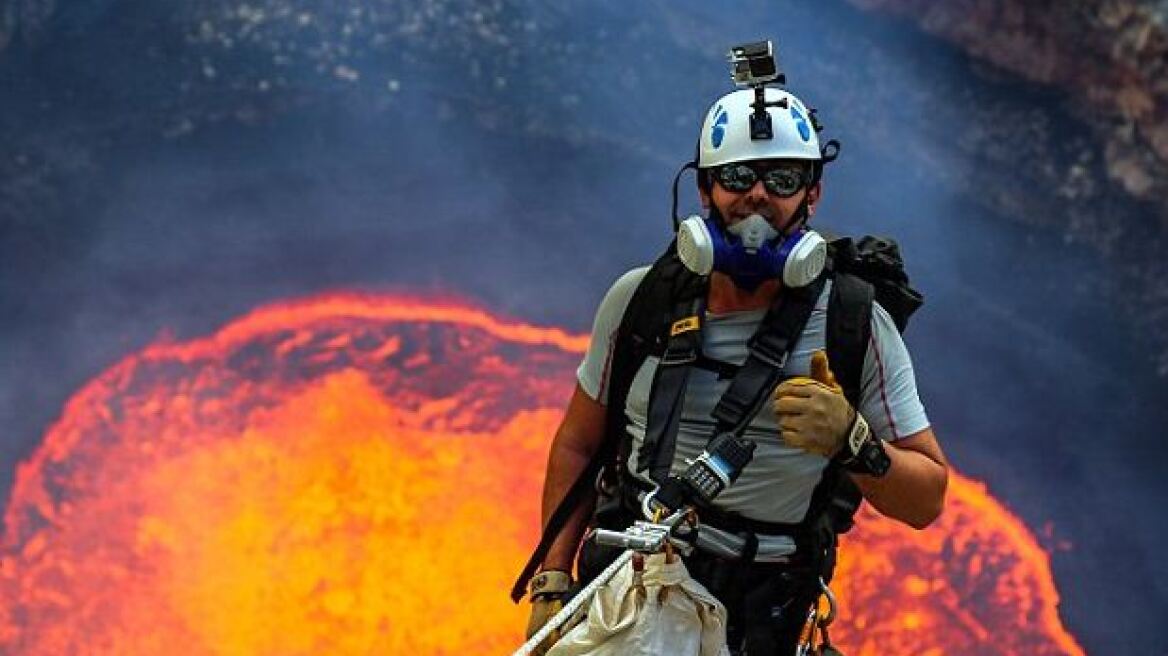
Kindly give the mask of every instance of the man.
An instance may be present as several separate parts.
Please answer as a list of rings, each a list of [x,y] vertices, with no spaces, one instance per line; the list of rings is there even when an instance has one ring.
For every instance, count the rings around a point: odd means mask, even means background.
[[[700,353],[702,362],[686,374],[669,473],[676,477],[710,445],[715,423],[710,416],[750,352],[750,342],[775,302],[822,278],[808,316],[781,369],[783,381],[742,433],[755,444],[752,459],[733,483],[697,514],[704,530],[739,540],[733,554],[702,546],[684,560],[693,575],[726,605],[729,615],[728,643],[734,653],[791,654],[810,607],[819,595],[818,578],[829,579],[834,560],[834,533],[812,550],[803,539],[782,541],[783,533],[804,536],[819,506],[816,489],[837,461],[867,501],[881,513],[919,529],[928,526],[942,510],[948,467],[918,397],[911,362],[892,317],[873,303],[856,409],[834,382],[824,355],[832,280],[820,275],[812,251],[818,236],[804,228],[821,202],[823,154],[816,133],[820,126],[798,97],[769,86],[764,91],[738,90],[711,105],[702,127],[697,161],[699,194],[708,217],[687,219],[678,234],[680,260],[702,277]],[[612,499],[603,499],[596,515],[595,492],[578,507],[547,552],[532,588],[532,616],[528,636],[545,623],[573,582],[570,573],[588,522],[621,530],[638,517],[637,502],[664,480],[652,477],[654,449],[645,447],[646,436],[667,433],[652,423],[652,397],[661,387],[660,354],[646,357],[623,394],[621,453]],[[551,448],[543,496],[544,525],[608,437],[610,391],[618,329],[649,267],[626,272],[608,291],[597,312],[590,347],[577,373],[578,383]],[[586,543],[580,556],[580,577],[590,579],[615,555]],[[859,464],[856,455],[861,446],[877,455]],[[792,267],[810,267],[810,275],[792,275]],[[769,114],[769,129],[754,119]],[[818,550],[828,555],[816,558],[806,552]]]

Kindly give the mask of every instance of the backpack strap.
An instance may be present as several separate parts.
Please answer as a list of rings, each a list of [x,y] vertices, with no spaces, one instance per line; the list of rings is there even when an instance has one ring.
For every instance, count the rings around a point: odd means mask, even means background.
[[[899,330],[903,331],[909,318],[923,303],[922,296],[910,286],[897,245],[890,239],[865,237],[857,244],[848,238],[833,240],[830,245],[829,269],[833,277],[833,287],[829,300],[826,326],[825,345],[831,368],[848,401],[858,412],[862,401],[863,368],[871,336],[871,321],[874,302],[879,302],[891,315]],[[824,563],[825,580],[829,580],[834,562],[834,546],[836,535],[847,532],[854,525],[854,515],[862,503],[862,494],[836,458],[832,459],[814,493],[806,520]]]
[[[872,304],[875,298],[873,285],[854,275],[846,273],[834,273],[833,286],[828,305],[825,344],[828,357],[832,370],[846,397],[854,408],[859,408],[861,392],[863,367],[871,333]]]
[[[832,270],[833,285],[828,304],[825,343],[830,366],[848,401],[858,410],[861,400],[863,367],[871,332],[870,322],[874,297],[874,286],[856,275]],[[850,530],[854,524],[854,516],[863,501],[862,493],[835,457],[828,463],[814,491],[803,524],[803,537],[806,543],[799,546],[811,554],[813,566],[827,582],[831,581],[836,561],[837,536]]]

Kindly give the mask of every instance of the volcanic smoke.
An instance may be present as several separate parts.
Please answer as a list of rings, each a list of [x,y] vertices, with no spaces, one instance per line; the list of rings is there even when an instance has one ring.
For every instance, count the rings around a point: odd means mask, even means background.
[[[537,538],[538,502],[547,447],[568,398],[587,337],[508,321],[464,304],[385,296],[332,295],[263,307],[202,340],[155,344],[110,368],[74,395],[33,456],[19,467],[7,510],[0,553],[0,653],[18,656],[187,654],[192,655],[507,654],[521,642],[527,607],[511,605],[507,590]],[[1084,653],[1057,617],[1058,597],[1047,556],[1028,529],[978,483],[957,475],[952,482],[946,513],[936,526],[919,533],[865,511],[846,541],[836,586],[843,608],[832,637],[846,654],[1048,655]]]

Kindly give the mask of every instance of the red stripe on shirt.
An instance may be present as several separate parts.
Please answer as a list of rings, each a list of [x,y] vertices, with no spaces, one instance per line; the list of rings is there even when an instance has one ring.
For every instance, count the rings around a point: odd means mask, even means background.
[[[609,381],[609,372],[614,353],[617,335],[614,331],[609,337],[609,342],[602,372],[596,400],[607,405],[607,400],[605,397],[606,391]]]
[[[896,425],[889,406],[887,397],[885,375],[881,354],[873,335],[870,335],[870,345],[873,349],[878,367],[879,387],[882,401],[892,433],[892,440],[899,439],[898,433],[896,429]]]

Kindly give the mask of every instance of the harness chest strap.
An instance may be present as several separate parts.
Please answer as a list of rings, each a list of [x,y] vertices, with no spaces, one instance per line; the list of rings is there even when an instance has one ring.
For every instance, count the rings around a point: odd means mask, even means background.
[[[741,437],[752,419],[767,402],[783,376],[785,364],[812,313],[827,279],[822,276],[808,287],[787,289],[772,303],[759,328],[749,341],[747,358],[712,412],[717,427],[710,439],[727,432]],[[656,373],[650,393],[645,439],[639,452],[639,471],[650,469],[650,478],[660,484],[667,478],[675,456],[677,437],[689,370],[697,362],[701,330],[689,330],[672,336]],[[686,319],[674,321],[674,327]]]

